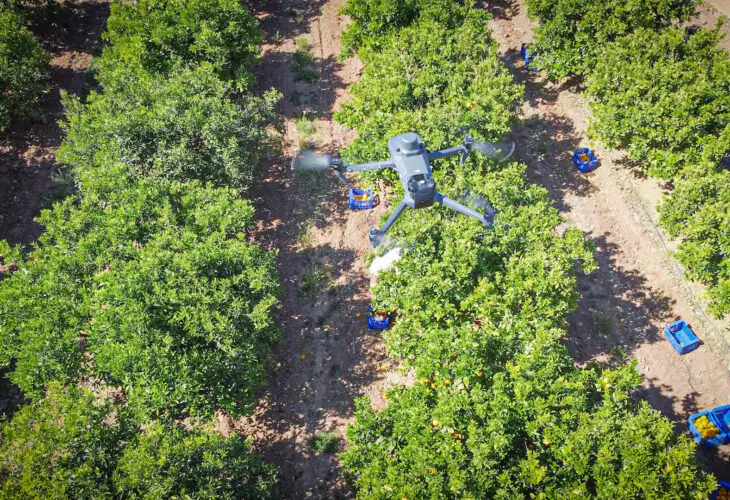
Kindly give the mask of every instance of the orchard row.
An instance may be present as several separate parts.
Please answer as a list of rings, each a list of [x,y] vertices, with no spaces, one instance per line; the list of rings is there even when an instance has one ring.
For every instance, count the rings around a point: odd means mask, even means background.
[[[274,146],[266,127],[278,124],[276,92],[255,98],[249,89],[261,39],[257,20],[235,0],[144,0],[113,4],[104,37],[107,46],[94,64],[97,86],[83,102],[71,94],[62,98],[66,109],[65,137],[57,159],[76,179],[75,193],[42,213],[39,221],[46,229],[28,254],[1,241],[0,258],[5,275],[0,284],[0,363],[11,368],[9,378],[20,387],[28,400],[0,430],[0,495],[4,498],[168,498],[265,498],[271,495],[277,472],[250,452],[250,443],[236,436],[224,437],[214,429],[215,413],[222,410],[234,418],[251,412],[256,403],[254,392],[264,379],[271,345],[280,335],[274,321],[279,285],[274,256],[247,241],[254,209],[241,195],[253,180],[258,161]]]
[[[545,189],[526,183],[523,164],[498,164],[474,154],[465,164],[444,160],[435,173],[440,190],[453,197],[485,197],[498,212],[492,230],[441,207],[406,212],[392,230],[392,238],[407,250],[394,271],[382,273],[375,291],[377,305],[398,311],[398,319],[384,338],[389,353],[414,375],[415,384],[390,388],[385,408],[373,409],[368,399],[358,400],[355,422],[348,431],[349,448],[343,455],[345,474],[359,498],[706,498],[714,486],[713,478],[697,469],[692,441],[673,433],[671,423],[643,401],[635,403],[630,396],[641,380],[632,363],[612,370],[598,365],[579,369],[560,340],[566,333],[567,315],[577,306],[576,273],[595,270],[592,248],[575,228],[560,232],[561,217],[552,206]],[[447,0],[402,0],[391,2],[349,0],[343,10],[353,21],[345,35],[344,58],[354,51],[365,63],[363,78],[349,88],[352,97],[335,116],[338,121],[357,130],[357,139],[342,153],[350,162],[371,161],[384,154],[387,137],[408,131],[417,132],[433,150],[461,143],[465,127],[481,140],[498,141],[514,120],[523,92],[500,61],[497,45],[490,37],[487,13]]]
[[[681,0],[652,0],[578,3],[568,0],[527,0],[528,14],[539,21],[535,48],[539,64],[555,79],[577,74],[584,78],[586,93],[591,101],[592,118],[589,133],[610,147],[626,149],[630,160],[638,163],[651,175],[670,182],[674,190],[660,205],[661,224],[673,236],[682,239],[676,256],[686,269],[687,277],[707,284],[712,313],[720,317],[730,312],[730,182],[730,55],[719,45],[723,36],[720,24],[712,29],[684,28],[682,24],[690,19],[698,2]]]

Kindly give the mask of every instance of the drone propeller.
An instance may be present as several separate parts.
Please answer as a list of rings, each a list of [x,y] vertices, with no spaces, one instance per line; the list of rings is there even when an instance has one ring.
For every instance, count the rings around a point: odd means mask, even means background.
[[[482,196],[477,194],[473,194],[469,189],[462,194],[456,196],[456,199],[460,201],[468,207],[475,209],[483,214],[486,220],[493,224],[496,213],[496,209]]]
[[[293,170],[302,171],[321,171],[331,169],[335,174],[342,184],[347,184],[347,180],[339,169],[342,165],[342,161],[339,159],[327,154],[323,155],[318,155],[310,150],[304,150],[292,159],[291,165]]]
[[[503,143],[485,143],[474,141],[472,145],[473,149],[482,153],[498,162],[506,161],[513,153],[515,148],[515,142]]]
[[[297,156],[292,159],[292,169],[303,171],[322,171],[332,167],[333,157],[330,155],[318,155],[310,150],[302,150]]]

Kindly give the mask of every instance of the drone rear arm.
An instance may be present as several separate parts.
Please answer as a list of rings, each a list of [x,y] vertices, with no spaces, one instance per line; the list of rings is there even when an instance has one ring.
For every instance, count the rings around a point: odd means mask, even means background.
[[[407,205],[403,199],[396,208],[390,215],[381,229],[373,228],[370,229],[369,236],[370,242],[373,247],[377,247],[381,244],[383,237],[388,230],[395,222],[405,209]]]
[[[487,227],[491,227],[493,223],[483,215],[443,195],[437,191],[434,196],[434,200],[458,212],[473,218],[477,220]]]
[[[366,171],[381,170],[389,168],[395,168],[395,164],[391,161],[384,161],[380,162],[375,162],[344,166],[338,170],[342,172],[353,172]]]
[[[429,153],[429,159],[430,161],[457,155],[461,155],[468,152],[463,145]]]

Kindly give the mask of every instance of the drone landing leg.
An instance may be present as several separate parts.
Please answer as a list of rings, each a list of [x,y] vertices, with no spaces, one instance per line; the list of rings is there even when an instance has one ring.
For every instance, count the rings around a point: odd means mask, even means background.
[[[382,241],[382,238],[388,230],[393,224],[407,206],[404,200],[400,202],[400,203],[386,221],[381,230],[376,229],[378,228],[371,228],[369,232],[369,236],[370,242],[373,247],[376,247],[380,245]]]
[[[473,218],[479,221],[487,227],[491,227],[492,224],[483,215],[445,196],[438,192],[436,192],[434,198],[437,202],[460,213]]]

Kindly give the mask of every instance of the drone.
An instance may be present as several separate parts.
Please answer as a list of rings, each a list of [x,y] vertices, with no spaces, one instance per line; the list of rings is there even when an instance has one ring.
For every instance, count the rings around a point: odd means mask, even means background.
[[[292,169],[300,171],[322,171],[331,170],[343,184],[348,183],[343,172],[356,172],[376,170],[393,169],[397,172],[405,192],[404,197],[380,229],[371,227],[368,236],[372,246],[377,247],[382,243],[384,235],[407,207],[418,209],[431,206],[436,202],[479,221],[487,228],[491,228],[494,220],[495,210],[487,203],[482,214],[456,201],[445,196],[437,190],[430,165],[431,161],[453,156],[460,155],[460,163],[463,164],[472,151],[477,151],[497,161],[503,161],[510,157],[514,151],[514,143],[481,143],[467,135],[461,145],[439,151],[429,152],[417,134],[409,132],[389,138],[388,145],[391,159],[386,161],[351,165],[344,165],[343,160],[329,155],[318,155],[309,150],[304,150],[292,159]]]

